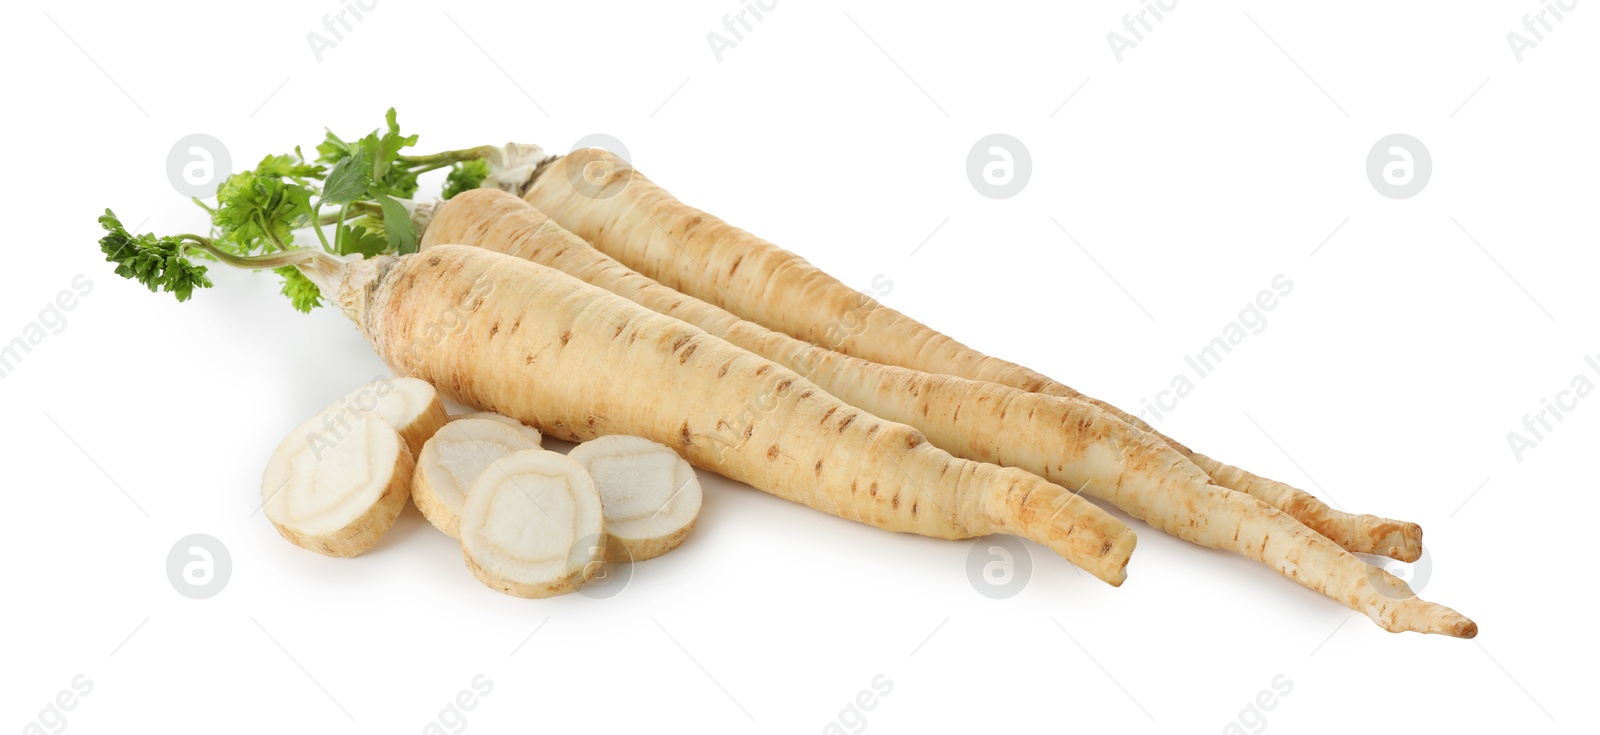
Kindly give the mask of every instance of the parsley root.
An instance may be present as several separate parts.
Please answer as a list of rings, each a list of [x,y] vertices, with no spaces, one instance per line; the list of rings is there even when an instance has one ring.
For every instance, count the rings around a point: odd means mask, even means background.
[[[671,449],[661,444],[637,436],[609,435],[585,442],[574,448],[567,456],[587,469],[600,492],[606,524],[607,558],[614,561],[641,561],[659,556],[679,546],[692,530],[701,507],[702,490],[692,467]]]
[[[600,543],[604,530],[600,496],[586,470],[561,454],[540,449],[529,449],[504,456],[490,465],[469,488],[460,521],[460,539],[467,566],[482,583],[510,595],[527,598],[541,598],[574,591],[601,567],[603,547]]]
[[[482,419],[458,419],[448,423],[428,439],[417,458],[412,490],[413,502],[432,525],[453,538],[459,539],[460,517],[467,490],[495,460],[518,451],[539,448],[539,441],[529,438],[526,427],[516,428],[494,420]]]
[[[1264,563],[1300,583],[1370,615],[1387,629],[1455,633],[1466,630],[1464,619],[1445,608],[1418,600],[1398,607],[1392,598],[1412,595],[1380,590],[1368,576],[1374,568],[1260,499],[1223,489],[1172,448],[1091,404],[952,376],[932,375],[842,355],[769,330],[635,273],[564,229],[515,196],[487,189],[459,195],[440,210],[421,237],[424,255],[438,242],[470,244],[525,258],[562,271],[666,315],[675,317],[796,371],[839,398],[887,420],[903,422],[923,432],[933,444],[963,458],[1021,468],[1063,485],[1106,500],[1161,530],[1205,546],[1232,551]]]
[[[454,421],[480,419],[492,421],[512,427],[525,435],[536,447],[542,443],[542,436],[539,431],[513,418],[492,412],[481,411],[451,416],[449,420]]]
[[[524,198],[564,227],[629,267],[673,289],[711,303],[774,330],[849,355],[880,363],[1007,385],[1025,391],[1074,398],[1094,404],[1138,428],[1154,435],[1185,455],[1220,484],[1259,497],[1353,552],[1383,554],[1411,562],[1421,554],[1421,528],[1412,523],[1337,511],[1303,491],[1197,454],[1161,434],[1141,419],[1019,365],[984,355],[846,286],[794,254],[683,203],[612,154],[592,147],[547,161],[533,174]]]
[[[446,419],[443,405],[433,387],[420,379],[383,378],[356,389],[301,424],[282,441],[270,459],[262,481],[263,510],[282,535],[295,544],[330,556],[354,556],[370,548],[393,524],[411,493],[414,459],[426,441]],[[398,440],[399,450],[390,449],[390,433]]]
[[[353,392],[335,406],[342,410],[371,410],[379,415],[400,433],[415,458],[425,444],[448,419],[444,406],[433,386],[424,381],[406,377],[380,379]]]
[[[343,432],[332,439],[320,435],[323,413],[309,420],[288,435],[272,454],[263,476],[261,488],[264,513],[283,537],[299,546],[328,556],[353,557],[371,548],[394,523],[408,498],[413,466],[412,455],[398,431],[374,412],[358,411],[342,415]]]

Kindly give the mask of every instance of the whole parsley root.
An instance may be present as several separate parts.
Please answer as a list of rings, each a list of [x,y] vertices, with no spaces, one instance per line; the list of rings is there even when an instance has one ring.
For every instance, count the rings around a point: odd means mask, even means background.
[[[1165,436],[1139,418],[1024,367],[984,355],[850,288],[799,257],[676,199],[616,155],[592,147],[558,157],[541,164],[527,187],[525,199],[564,227],[631,268],[670,287],[739,314],[766,327],[829,349],[879,363],[1007,385],[1021,390],[1083,400],[1156,437],[1184,455],[1226,488],[1251,493],[1354,552],[1386,555],[1405,561],[1415,561],[1421,554],[1421,528],[1414,523],[1336,511],[1308,493],[1206,457]]]
[[[1297,582],[1367,614],[1385,628],[1463,635],[1475,630],[1470,621],[1445,607],[1417,599],[1407,587],[1378,579],[1379,570],[1260,499],[1219,487],[1201,470],[1169,446],[1091,404],[953,376],[933,375],[845,356],[761,327],[632,271],[564,229],[517,197],[500,191],[482,190],[459,196],[440,209],[421,238],[424,255],[438,242],[469,244],[525,258],[562,271],[666,315],[675,317],[796,371],[851,405],[922,431],[934,445],[963,458],[1025,469],[1058,484],[1108,501],[1161,530],[1197,544],[1235,552],[1265,564]],[[737,421],[725,434],[731,442],[738,440]]]

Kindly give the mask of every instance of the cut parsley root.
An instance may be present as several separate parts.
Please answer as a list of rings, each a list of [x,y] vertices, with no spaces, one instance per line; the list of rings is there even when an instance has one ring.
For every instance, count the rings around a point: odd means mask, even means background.
[[[460,539],[467,566],[480,581],[495,589],[517,597],[542,598],[574,591],[590,578],[603,563],[605,525],[600,495],[587,471],[581,465],[557,453],[537,448],[506,455],[492,463],[470,487],[460,521]]]
[[[497,422],[517,429],[527,437],[535,447],[542,445],[542,434],[535,428],[529,426],[513,418],[492,412],[483,411],[450,416],[450,421],[475,420],[485,420]]]
[[[493,462],[511,453],[540,447],[536,431],[530,439],[527,427],[509,425],[495,420],[469,418],[453,420],[440,429],[426,442],[417,458],[412,490],[413,502],[433,526],[453,538],[460,539],[460,517],[467,490]]]
[[[353,557],[371,548],[394,523],[408,496],[413,467],[412,455],[398,431],[375,412],[359,411],[342,414],[343,432],[331,437],[323,435],[322,413],[292,431],[272,454],[263,476],[261,488],[264,513],[283,537],[300,547],[333,557]]]
[[[673,450],[659,443],[637,436],[611,435],[584,442],[568,453],[567,457],[587,469],[600,493],[606,525],[606,555],[609,562],[641,561],[659,556],[679,546],[693,529],[702,501],[702,491],[693,468]]]
[[[532,174],[524,198],[564,227],[629,267],[673,289],[697,297],[774,330],[838,352],[889,365],[1007,385],[1025,391],[1071,398],[1091,403],[1170,445],[1227,488],[1255,495],[1353,552],[1381,554],[1412,562],[1421,554],[1421,530],[1418,524],[1335,510],[1306,492],[1200,455],[1163,435],[1141,419],[1026,368],[981,353],[863,295],[795,255],[682,202],[632,168],[625,160],[601,149],[588,148],[548,160]]]
[[[409,377],[382,378],[350,394],[340,405],[350,408],[370,410],[377,413],[400,433],[415,458],[424,445],[448,420],[448,415],[436,390],[428,382]]]
[[[270,459],[262,481],[263,509],[282,535],[295,544],[330,556],[354,556],[368,549],[391,527],[410,493],[415,458],[426,440],[445,422],[445,411],[436,391],[426,381],[405,377],[380,379],[356,389],[301,424],[284,439]],[[389,449],[388,433],[398,437],[401,452]]]

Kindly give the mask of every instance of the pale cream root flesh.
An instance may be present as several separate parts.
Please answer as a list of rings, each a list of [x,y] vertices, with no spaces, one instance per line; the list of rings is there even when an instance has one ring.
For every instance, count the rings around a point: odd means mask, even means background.
[[[460,540],[468,568],[486,585],[511,595],[528,598],[546,597],[576,590],[596,571],[603,560],[604,521],[599,493],[585,468],[559,454],[540,449],[530,449],[506,455],[490,465],[469,488],[460,521]]]
[[[610,435],[580,444],[566,455],[589,471],[601,495],[607,530],[607,554],[610,561],[640,561],[662,555],[681,544],[693,529],[702,501],[702,490],[693,468],[672,449],[651,440],[636,436]]]
[[[542,445],[542,434],[536,428],[529,426],[514,418],[493,412],[485,411],[481,411],[449,416],[449,421],[455,421],[477,419],[493,421],[507,425],[518,429],[528,437],[536,447]]]
[[[410,377],[393,377],[379,379],[354,390],[319,413],[321,431],[336,433],[346,424],[349,417],[363,411],[370,411],[379,415],[401,434],[414,457],[418,455],[427,439],[449,419],[444,406],[433,386],[425,381]]]
[[[424,381],[408,377],[386,378],[391,388],[380,400],[376,411],[394,426],[405,439],[414,456],[435,432],[448,421],[448,416],[440,399],[433,386]]]
[[[417,460],[412,490],[413,501],[432,525],[453,538],[459,538],[460,515],[467,491],[485,469],[498,459],[512,453],[539,447],[538,432],[509,419],[511,423],[487,418],[458,418],[446,424],[426,442]]]
[[[400,434],[377,413],[362,411],[344,417],[347,430],[332,439],[316,433],[323,414],[305,422],[282,441],[268,462],[261,484],[264,513],[284,537],[295,544],[328,556],[351,557],[370,549],[393,524],[408,497],[413,468],[412,456]]]

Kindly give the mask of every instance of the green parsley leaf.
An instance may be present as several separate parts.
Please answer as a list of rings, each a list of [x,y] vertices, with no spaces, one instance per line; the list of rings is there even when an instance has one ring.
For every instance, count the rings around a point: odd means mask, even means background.
[[[294,154],[270,155],[264,158],[253,171],[257,176],[271,178],[288,178],[301,183],[309,179],[320,178],[326,170],[322,165],[306,162],[297,147]]]
[[[385,114],[385,127],[381,130],[375,130],[351,143],[328,130],[324,143],[317,145],[320,163],[337,164],[361,154],[375,190],[392,196],[411,198],[417,190],[419,172],[398,162],[402,149],[414,146],[418,139],[417,135],[402,135],[394,108],[390,108]]]
[[[289,297],[294,308],[304,313],[309,313],[312,309],[321,305],[321,296],[320,289],[302,273],[296,268],[292,266],[285,266],[273,270],[283,278],[282,294]]]
[[[384,194],[377,194],[377,199],[381,207],[386,235],[389,247],[396,253],[402,255],[417,252],[417,237],[411,220],[410,213],[401,203]]]
[[[336,239],[339,255],[359,254],[365,257],[372,257],[384,253],[389,247],[389,241],[385,234],[360,225],[346,224],[340,230]]]
[[[212,215],[218,247],[242,255],[288,248],[292,242],[291,232],[309,213],[309,198],[299,195],[303,188],[296,184],[285,183],[281,178],[261,177],[252,170],[231,175],[218,190],[219,205]]]
[[[329,172],[322,191],[321,202],[342,205],[355,201],[367,193],[371,187],[371,180],[366,169],[366,156],[364,150],[358,148],[353,155],[342,159]]]
[[[129,233],[111,210],[107,209],[98,221],[108,234],[99,241],[107,262],[117,263],[116,274],[140,282],[153,292],[162,291],[173,293],[179,302],[189,300],[195,288],[207,288],[212,286],[205,266],[196,265],[187,260],[182,238],[171,236],[158,238],[150,233],[136,236]]]
[[[447,200],[458,194],[481,186],[482,182],[490,173],[489,164],[483,159],[470,159],[454,164],[448,174],[442,194],[442,198]]]
[[[334,164],[354,154],[355,147],[345,141],[331,131],[325,129],[326,134],[324,142],[317,145],[316,149],[319,154],[317,161],[323,163]]]

